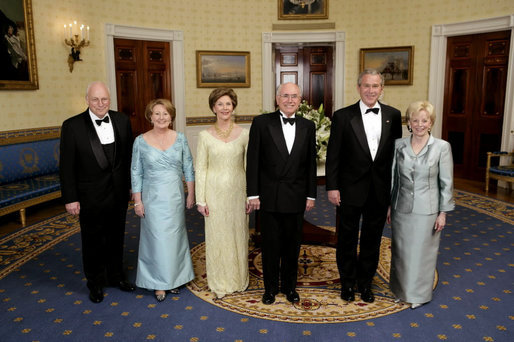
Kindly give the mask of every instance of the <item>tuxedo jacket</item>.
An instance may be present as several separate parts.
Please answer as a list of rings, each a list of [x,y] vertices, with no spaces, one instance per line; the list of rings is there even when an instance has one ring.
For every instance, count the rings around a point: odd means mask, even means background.
[[[290,155],[287,148],[281,124],[280,111],[267,114],[263,114],[254,118],[250,130],[247,154],[247,196],[259,196],[261,209],[272,212],[287,213],[299,213],[304,211],[307,197],[316,198],[316,153],[315,126],[313,122],[301,117],[296,117],[294,142]]]
[[[391,184],[391,169],[393,157],[395,139],[402,138],[401,114],[397,109],[380,103],[382,120],[381,136],[376,156],[373,161],[367,140],[359,104],[359,102],[336,111],[332,118],[331,130],[327,152],[326,169],[326,190],[339,190],[342,203],[361,207],[365,202],[371,187],[375,190],[378,201],[383,205],[389,205]],[[371,113],[367,115],[375,115]]]
[[[130,184],[130,167],[132,148],[132,135],[130,121],[128,117],[121,113],[113,111],[108,111],[112,122],[115,136],[115,152],[114,161],[111,165],[108,160],[89,114],[89,109],[84,112],[64,121],[61,129],[60,152],[60,173],[62,197],[65,203],[80,202],[81,210],[94,210],[106,205],[105,199],[115,200],[122,206],[128,206]]]

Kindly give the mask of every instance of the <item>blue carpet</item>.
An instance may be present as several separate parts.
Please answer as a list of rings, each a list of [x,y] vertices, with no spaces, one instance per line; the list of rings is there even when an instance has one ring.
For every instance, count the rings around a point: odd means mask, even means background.
[[[513,270],[514,266],[513,205],[456,190],[457,209],[448,216],[448,224],[442,239],[438,264],[439,279],[432,302],[416,310],[408,309],[382,317],[365,317],[355,322],[322,324],[288,323],[238,314],[210,304],[194,295],[189,289],[183,288],[180,294],[169,298],[164,303],[157,303],[152,292],[141,289],[126,294],[114,288],[106,288],[106,299],[100,304],[93,304],[88,299],[88,292],[82,271],[80,241],[76,220],[65,214],[44,221],[16,232],[0,240],[0,341],[239,341],[243,342],[278,341],[513,341],[514,332]],[[127,216],[126,259],[129,277],[134,281],[139,225],[131,210]],[[319,225],[334,226],[334,209],[326,202],[324,190],[320,187],[316,210],[308,215],[308,220]],[[187,212],[187,224],[191,248],[203,242],[203,222],[195,209]],[[384,236],[390,236],[390,227],[385,227]]]

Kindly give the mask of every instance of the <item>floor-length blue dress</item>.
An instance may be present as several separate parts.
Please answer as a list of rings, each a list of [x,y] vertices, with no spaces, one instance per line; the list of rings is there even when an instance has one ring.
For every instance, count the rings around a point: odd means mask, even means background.
[[[167,290],[176,288],[192,280],[194,275],[185,223],[185,197],[182,179],[184,175],[186,182],[194,180],[194,173],[192,157],[186,138],[182,133],[178,133],[175,143],[165,151],[152,147],[144,140],[143,135],[139,135],[134,141],[131,172],[132,188],[133,193],[141,192],[145,215],[141,220],[139,249],[136,282],[138,287],[154,290]]]

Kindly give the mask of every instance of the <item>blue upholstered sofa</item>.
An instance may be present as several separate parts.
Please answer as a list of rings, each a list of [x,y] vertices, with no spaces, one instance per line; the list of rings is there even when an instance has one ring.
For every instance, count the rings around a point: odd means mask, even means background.
[[[0,216],[19,211],[22,225],[25,226],[25,208],[30,206],[61,197],[59,174],[59,127],[42,128],[0,132]]]

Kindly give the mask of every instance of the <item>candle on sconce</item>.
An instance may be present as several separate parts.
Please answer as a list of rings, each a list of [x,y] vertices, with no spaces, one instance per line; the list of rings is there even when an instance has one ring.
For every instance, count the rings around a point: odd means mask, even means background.
[[[89,32],[90,28],[91,27],[87,26],[86,35],[86,40],[89,41]]]
[[[66,30],[67,26],[68,25],[64,24],[64,37],[66,40],[67,36],[67,28]]]
[[[72,29],[72,25],[70,22],[69,27],[69,37],[71,40],[72,36],[72,32],[73,34]]]
[[[84,30],[84,25],[81,25],[80,28],[80,32],[81,40],[84,40],[84,33],[83,28]]]

